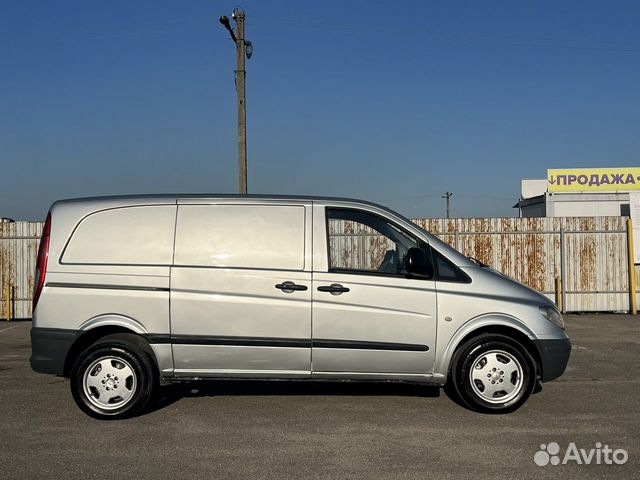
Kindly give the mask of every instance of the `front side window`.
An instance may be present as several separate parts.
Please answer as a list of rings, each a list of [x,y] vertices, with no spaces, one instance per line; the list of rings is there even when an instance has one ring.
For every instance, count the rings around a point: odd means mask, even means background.
[[[380,216],[357,210],[337,209],[327,208],[326,213],[329,250],[329,269],[335,271],[372,273],[407,276],[405,261],[408,250],[415,247],[421,248],[428,252],[427,245],[418,239],[405,232]]]

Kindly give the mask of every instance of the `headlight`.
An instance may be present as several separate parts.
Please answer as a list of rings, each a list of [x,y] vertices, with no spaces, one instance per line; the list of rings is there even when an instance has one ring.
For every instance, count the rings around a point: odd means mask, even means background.
[[[553,323],[562,329],[565,329],[565,326],[563,318],[559,311],[554,306],[548,305],[543,305],[539,307],[540,313],[549,321]]]

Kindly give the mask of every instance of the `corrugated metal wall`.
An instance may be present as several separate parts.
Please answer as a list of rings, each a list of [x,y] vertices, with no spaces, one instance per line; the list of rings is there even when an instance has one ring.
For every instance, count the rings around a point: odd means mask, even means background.
[[[42,222],[1,222],[0,227],[0,273],[1,299],[0,312],[2,312],[2,319],[6,319],[10,310],[12,318],[31,318],[31,306],[34,284],[34,275],[39,241],[43,226]]]
[[[432,219],[413,220],[418,224],[466,255],[474,257],[507,275],[555,299],[555,278],[562,275],[561,261],[564,256],[564,270],[565,310],[570,312],[579,311],[625,311],[629,309],[627,228],[626,217],[556,217],[552,218]]]
[[[570,312],[581,311],[629,311],[627,234],[625,217],[572,217],[563,218],[417,219],[416,223],[466,255],[472,256],[513,278],[555,299],[555,278],[562,275],[562,257],[564,261],[565,310]],[[12,309],[14,318],[29,318],[31,314],[31,301],[38,244],[43,224],[38,222],[0,223],[0,279],[2,303],[0,310],[4,319],[7,313],[6,286],[12,286]],[[332,221],[330,225],[330,246],[333,257],[342,267],[371,269],[380,264],[388,248],[386,239],[368,228],[361,228],[351,222]],[[636,266],[636,274],[640,274],[640,266]]]

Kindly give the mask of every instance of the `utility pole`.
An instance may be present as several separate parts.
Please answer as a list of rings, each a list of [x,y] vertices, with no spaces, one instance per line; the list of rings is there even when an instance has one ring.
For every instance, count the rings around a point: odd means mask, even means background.
[[[446,217],[447,219],[450,218],[450,199],[453,194],[454,193],[446,191],[444,195],[441,196],[441,198],[446,199]]]
[[[246,194],[248,190],[247,185],[247,152],[246,129],[246,96],[245,81],[246,77],[245,62],[245,55],[248,60],[253,52],[253,46],[251,42],[245,41],[245,14],[241,7],[235,7],[232,14],[232,17],[236,24],[236,30],[232,29],[229,20],[227,16],[221,16],[219,20],[222,25],[229,31],[231,38],[236,43],[237,63],[237,67],[235,71],[236,79],[238,119],[238,151],[239,173],[239,190],[241,194]]]

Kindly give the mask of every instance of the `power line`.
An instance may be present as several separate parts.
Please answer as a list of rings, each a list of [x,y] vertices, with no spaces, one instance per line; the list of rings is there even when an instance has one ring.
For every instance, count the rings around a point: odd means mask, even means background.
[[[432,34],[458,41],[471,41],[486,40],[506,46],[541,48],[552,48],[604,52],[640,54],[640,46],[619,42],[586,43],[581,40],[564,39],[544,36],[498,35],[476,31],[462,32],[422,27],[421,32]],[[157,23],[145,23],[151,28],[143,30],[136,26],[121,24],[112,26],[110,31],[85,27],[65,29],[49,32],[50,37],[79,33],[93,37],[137,35],[163,35],[177,32],[200,31],[198,20],[191,21],[177,21]],[[264,30],[256,23],[256,30],[262,35],[274,35],[284,28],[290,27],[297,30],[326,32],[328,31],[360,35],[365,32],[373,32],[381,28],[388,27],[388,22],[378,22],[367,24],[360,24],[345,22],[325,21],[318,19],[305,18],[304,24],[296,17],[279,17],[277,19],[279,30],[275,31],[272,29]],[[259,16],[258,19],[262,18],[268,20],[264,23],[271,25],[274,17]],[[394,31],[394,37],[408,35],[408,32]],[[254,25],[253,22],[244,22],[248,25]]]
[[[506,46],[552,48],[635,54],[640,53],[640,46],[617,42],[586,43],[580,40],[576,41],[557,38],[540,36],[504,35],[497,35],[474,31],[460,32],[422,27],[421,32],[433,34],[459,41],[469,41],[486,40]],[[331,31],[349,34],[361,34],[368,31],[372,32],[389,26],[387,21],[369,24],[359,24],[344,22],[329,22],[316,19],[305,19],[304,30]],[[302,28],[299,20],[293,17],[289,19],[278,17],[278,26]],[[395,31],[394,36],[407,36],[410,32]]]
[[[458,194],[456,195],[460,197],[471,198],[492,199],[493,200],[503,200],[512,201],[514,197],[505,197],[491,196],[483,195],[463,194]]]

